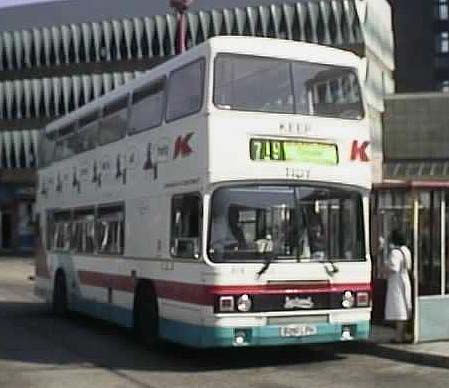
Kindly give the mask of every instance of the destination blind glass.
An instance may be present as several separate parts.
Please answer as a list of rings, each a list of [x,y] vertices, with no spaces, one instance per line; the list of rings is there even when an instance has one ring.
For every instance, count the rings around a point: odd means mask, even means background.
[[[286,161],[330,165],[334,165],[338,164],[338,152],[336,144],[331,144],[311,142],[297,141],[266,139],[250,139],[250,156],[251,160],[260,161]]]

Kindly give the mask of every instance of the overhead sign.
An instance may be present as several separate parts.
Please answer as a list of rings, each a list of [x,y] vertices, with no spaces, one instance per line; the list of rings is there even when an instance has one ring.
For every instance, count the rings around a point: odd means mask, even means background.
[[[269,139],[250,139],[250,159],[256,161],[284,161],[315,164],[334,165],[338,164],[338,150],[335,144],[312,142]]]

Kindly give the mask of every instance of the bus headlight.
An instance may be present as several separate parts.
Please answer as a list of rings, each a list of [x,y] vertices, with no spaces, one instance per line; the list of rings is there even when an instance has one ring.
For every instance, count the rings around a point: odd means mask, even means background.
[[[247,312],[251,310],[252,304],[251,298],[246,294],[242,295],[237,299],[237,310],[241,312]]]
[[[355,300],[354,295],[352,291],[345,291],[342,298],[342,306],[345,308],[351,308],[354,306],[355,302]]]

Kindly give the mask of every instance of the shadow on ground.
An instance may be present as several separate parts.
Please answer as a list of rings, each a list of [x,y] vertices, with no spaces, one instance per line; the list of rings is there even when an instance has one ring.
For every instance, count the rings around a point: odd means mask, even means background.
[[[33,368],[35,364],[46,365],[50,368],[76,364],[117,370],[118,369],[170,371],[208,371],[256,368],[268,366],[285,366],[338,360],[344,357],[335,352],[332,348],[307,346],[299,346],[276,348],[251,348],[199,350],[166,343],[155,349],[148,350],[136,342],[131,332],[105,322],[74,313],[67,319],[57,318],[52,315],[47,305],[39,303],[0,303],[0,363],[7,361],[22,363],[21,368]]]
[[[20,363],[22,369],[47,366],[48,368],[78,365],[97,367],[113,370],[123,369],[148,371],[155,370],[160,372],[169,371],[193,372],[241,369],[282,366],[284,367],[341,360],[355,354],[365,355],[423,366],[449,368],[449,359],[445,357],[422,355],[399,349],[394,349],[372,343],[352,343],[311,346],[299,346],[260,348],[215,349],[199,350],[166,343],[155,349],[148,350],[136,342],[131,332],[107,323],[76,314],[66,319],[57,318],[52,315],[47,305],[40,303],[0,303],[0,364],[7,361]]]

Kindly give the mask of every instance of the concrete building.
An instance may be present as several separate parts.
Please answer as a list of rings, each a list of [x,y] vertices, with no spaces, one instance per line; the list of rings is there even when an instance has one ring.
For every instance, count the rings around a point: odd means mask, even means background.
[[[39,132],[48,122],[75,109],[120,85],[175,54],[176,18],[165,0],[150,1],[146,0],[67,0],[30,6],[3,9],[0,13],[0,82],[0,218],[1,224],[0,249],[30,249],[32,245],[31,217]],[[373,137],[372,154],[375,161],[374,176],[378,182],[382,177],[382,130],[381,115],[384,109],[383,96],[394,91],[393,72],[394,68],[391,11],[387,0],[305,0],[291,1],[269,0],[198,0],[188,15],[188,47],[195,46],[211,36],[226,34],[262,36],[311,42],[335,46],[353,51],[365,59],[367,95]]]
[[[435,91],[449,91],[449,0],[389,0],[392,5],[396,48],[395,55],[397,69],[395,77],[397,90],[400,93],[405,93]]]

